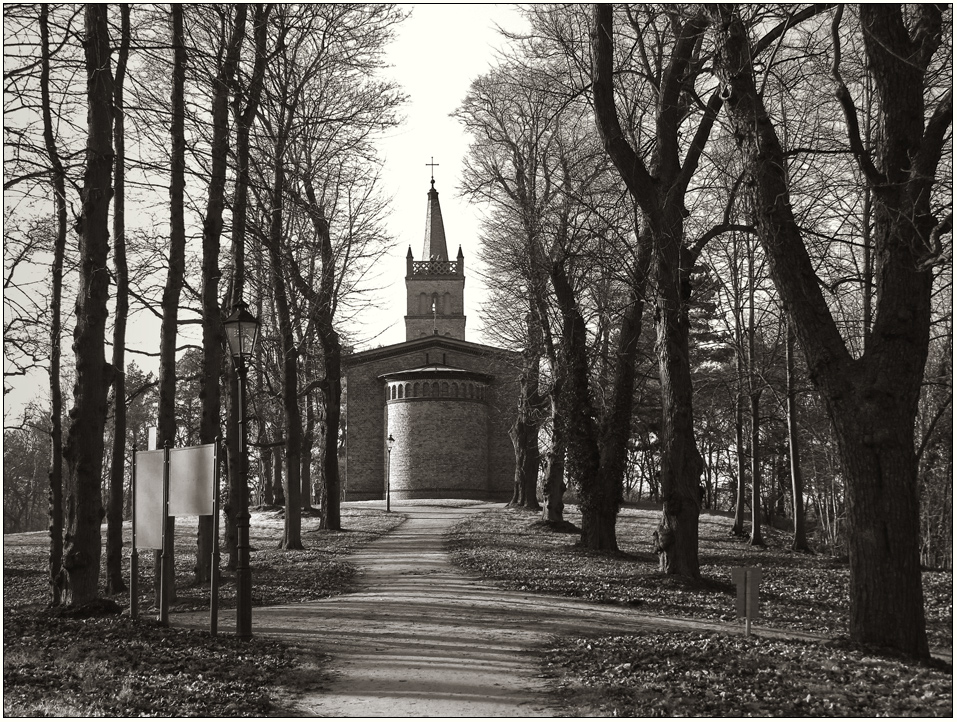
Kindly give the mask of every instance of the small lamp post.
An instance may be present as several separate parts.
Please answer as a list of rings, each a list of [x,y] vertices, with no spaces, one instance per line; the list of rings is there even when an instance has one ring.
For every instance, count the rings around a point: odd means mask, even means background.
[[[386,507],[387,512],[391,512],[390,505],[391,479],[391,452],[396,441],[390,433],[386,441],[386,445],[388,453],[387,482],[386,492],[387,508]]]
[[[253,353],[260,329],[260,321],[249,312],[247,304],[241,300],[235,304],[233,312],[222,322],[237,373],[238,400],[239,460],[243,482],[240,504],[237,516],[237,623],[236,630],[237,638],[246,640],[252,638],[252,581],[249,563],[249,530],[250,516],[249,509],[248,464],[246,448],[245,415],[245,389],[247,369],[247,360]]]

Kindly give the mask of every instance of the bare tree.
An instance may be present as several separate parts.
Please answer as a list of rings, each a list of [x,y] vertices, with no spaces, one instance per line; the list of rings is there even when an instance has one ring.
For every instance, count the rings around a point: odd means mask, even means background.
[[[862,182],[872,192],[875,256],[878,260],[874,316],[869,345],[858,359],[852,357],[822,293],[801,230],[794,217],[784,155],[778,135],[755,83],[754,52],[739,11],[726,6],[712,10],[717,32],[716,65],[733,128],[753,178],[758,233],[770,261],[770,270],[837,435],[847,496],[851,574],[850,633],[854,641],[891,647],[915,657],[927,657],[918,539],[917,464],[913,439],[918,397],[928,346],[933,265],[943,235],[951,232],[951,213],[940,218],[932,206],[940,161],[952,121],[952,90],[928,86],[930,68],[949,31],[939,6],[926,5],[905,14],[900,5],[862,6],[857,10],[868,70],[876,89],[880,139],[873,154],[866,151],[860,138],[858,112],[841,75],[841,25],[844,9],[837,9],[832,26],[832,72],[836,96],[846,122],[848,151],[856,161]]]
[[[63,454],[66,463],[65,484],[65,546],[61,569],[57,581],[63,605],[79,607],[97,599],[101,547],[100,527],[103,513],[101,486],[107,395],[113,369],[105,361],[104,345],[108,293],[109,207],[112,191],[113,149],[112,145],[113,81],[106,5],[87,5],[84,16],[84,39],[87,75],[88,125],[86,168],[82,193],[82,213],[78,222],[79,248],[81,262],[74,337],[77,376],[68,432]]]
[[[122,575],[123,519],[127,426],[126,413],[126,331],[129,309],[129,273],[126,246],[125,199],[125,117],[123,89],[131,39],[129,4],[120,4],[121,33],[114,83],[114,133],[115,157],[113,230],[116,295],[114,323],[112,365],[115,371],[112,391],[114,416],[107,519],[106,568],[107,594],[115,594],[126,590]]]

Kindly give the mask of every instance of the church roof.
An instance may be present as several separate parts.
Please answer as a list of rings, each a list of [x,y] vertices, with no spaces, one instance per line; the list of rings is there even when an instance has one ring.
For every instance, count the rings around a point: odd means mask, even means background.
[[[447,243],[441,209],[438,197],[438,192],[435,188],[434,177],[431,182],[432,186],[428,193],[428,203],[425,236],[423,249],[422,261],[428,261],[435,260],[448,261]]]
[[[377,378],[393,380],[428,378],[438,377],[453,378],[473,378],[489,381],[493,378],[489,374],[440,364],[429,364],[409,369],[394,371],[381,375]]]
[[[343,355],[342,360],[343,369],[383,359],[436,348],[438,350],[446,349],[455,352],[464,353],[469,356],[495,358],[506,360],[518,367],[522,358],[520,353],[500,348],[434,334],[382,347],[378,347]]]

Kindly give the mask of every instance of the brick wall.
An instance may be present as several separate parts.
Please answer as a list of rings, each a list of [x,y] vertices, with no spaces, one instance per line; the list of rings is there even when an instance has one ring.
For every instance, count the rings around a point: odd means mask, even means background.
[[[462,408],[484,408],[486,431],[485,498],[506,501],[511,497],[515,466],[513,448],[507,433],[516,415],[518,387],[518,363],[516,354],[485,346],[435,336],[356,354],[344,359],[347,407],[345,411],[347,425],[345,459],[343,466],[343,500],[379,499],[384,497],[387,456],[385,444],[388,414],[385,385],[380,376],[432,364],[440,364],[490,376],[482,404],[457,404],[453,401],[410,402],[403,405],[412,407],[417,403],[433,403],[432,413],[422,414],[436,424],[434,434],[455,437],[451,440],[456,450],[456,468],[472,464],[469,448],[482,446],[474,442],[476,429],[460,435],[455,430],[472,421],[461,417]],[[457,482],[443,482],[432,472],[428,484],[420,489],[413,489],[413,471],[409,469],[404,478],[410,481],[406,493],[425,498],[443,498],[457,487],[470,484],[478,495],[478,487],[459,476]],[[428,446],[428,455],[442,455],[426,444],[409,463],[428,463],[438,470],[441,461],[425,462],[423,454]],[[396,409],[395,414],[410,413]]]
[[[434,498],[485,498],[489,497],[488,452],[489,434],[487,404],[481,399],[420,397],[391,400],[387,403],[388,431],[396,440],[391,453],[391,494],[393,499]]]
[[[420,276],[416,275],[406,280],[407,292],[406,339],[410,340],[433,335],[433,327],[440,335],[465,340],[466,318],[464,314],[464,277],[448,276]],[[433,294],[436,294],[437,312],[434,318],[431,307]]]

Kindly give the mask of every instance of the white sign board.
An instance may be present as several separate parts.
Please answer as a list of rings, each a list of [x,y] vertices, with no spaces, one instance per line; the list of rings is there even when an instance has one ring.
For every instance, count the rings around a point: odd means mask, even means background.
[[[165,516],[163,512],[163,487],[165,456],[165,449],[136,452],[134,524],[136,532],[136,549],[162,549],[163,523]]]
[[[215,443],[197,446],[170,449],[169,516],[191,516],[214,515],[213,499],[213,489],[216,470],[215,465],[216,460]]]

